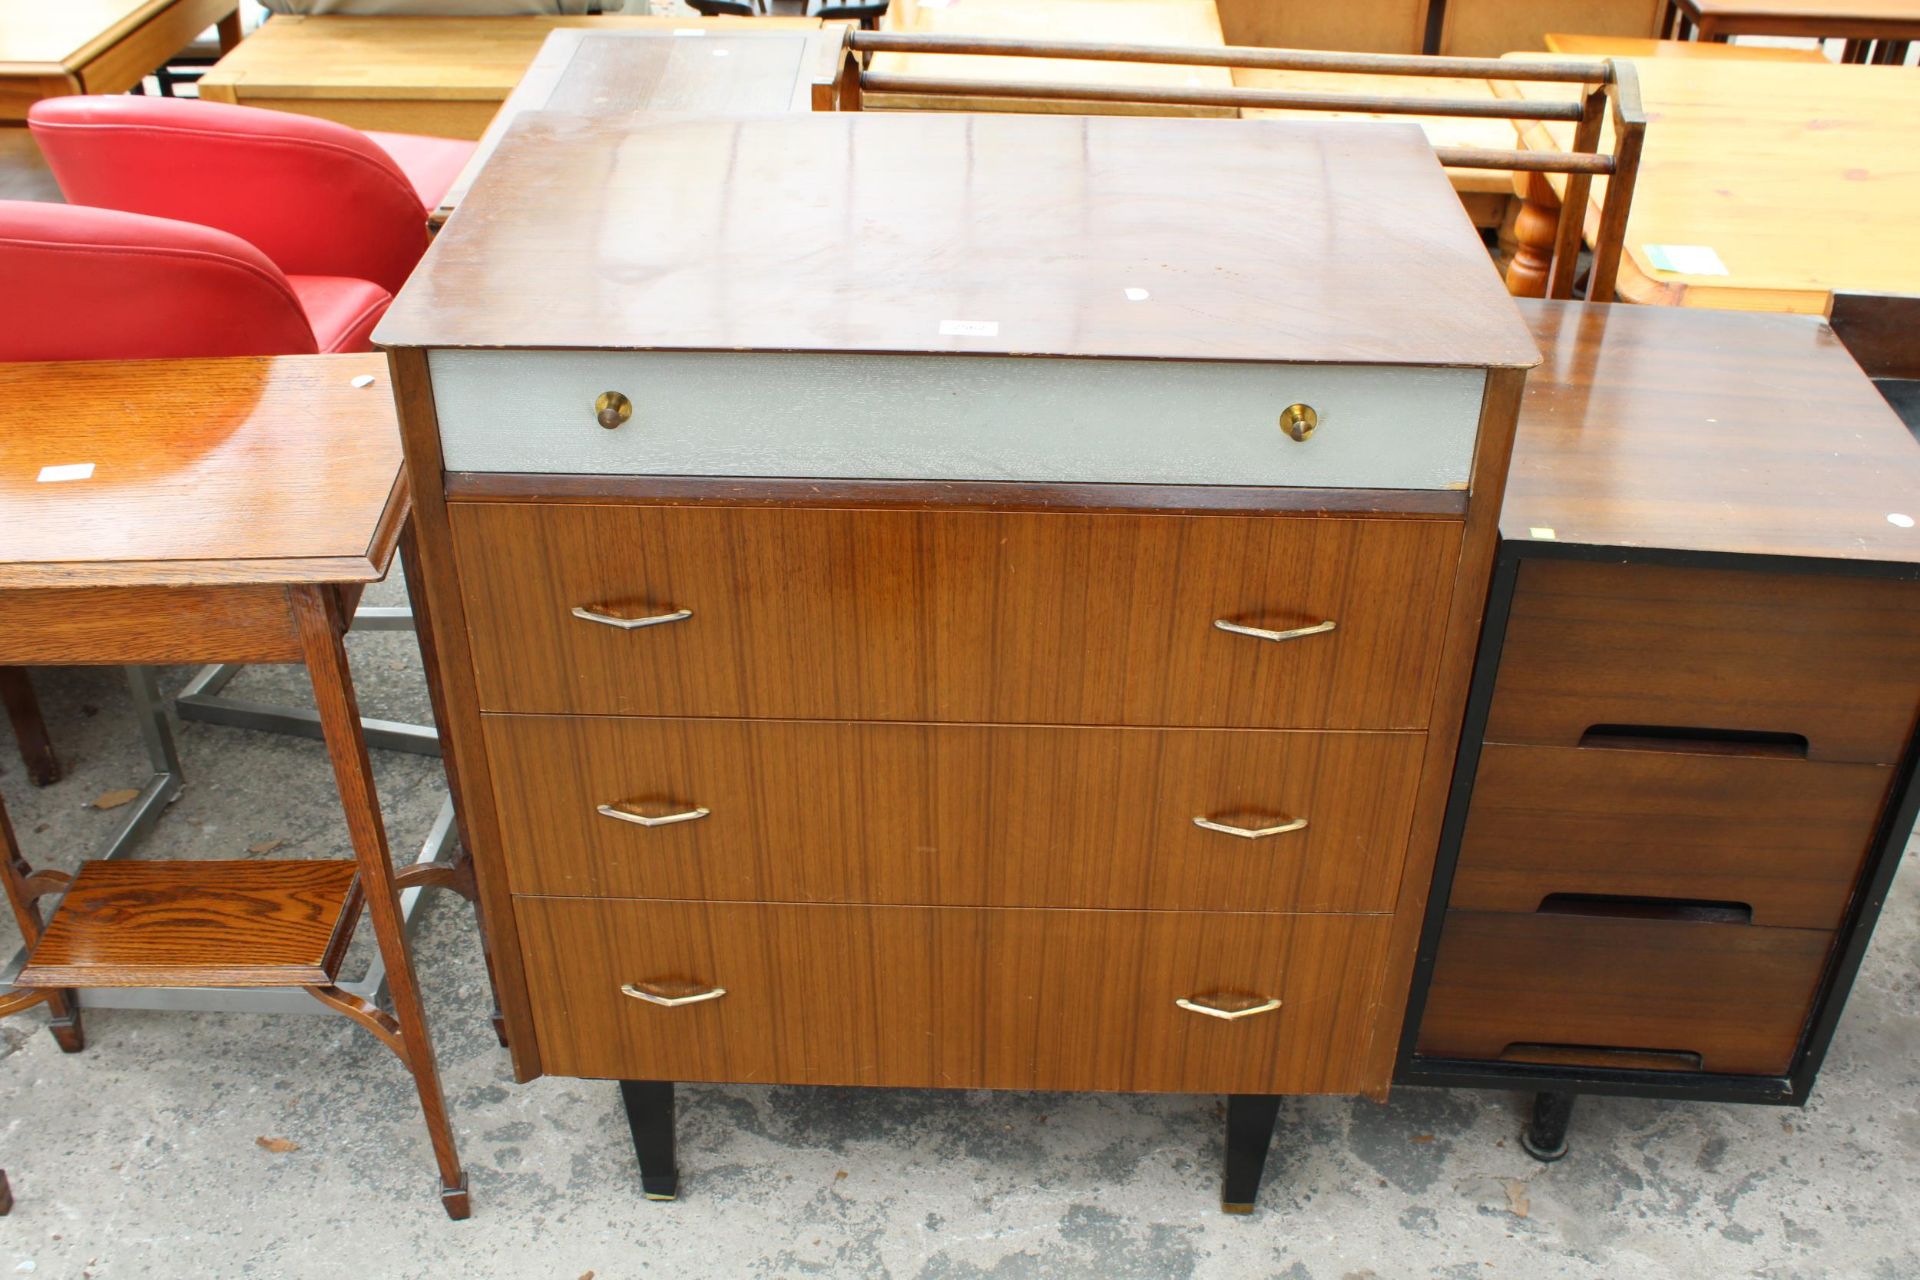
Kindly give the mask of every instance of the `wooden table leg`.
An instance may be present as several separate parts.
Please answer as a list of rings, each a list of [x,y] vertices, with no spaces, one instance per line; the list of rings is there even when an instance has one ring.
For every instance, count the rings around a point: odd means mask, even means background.
[[[0,801],[0,881],[24,942],[29,949],[39,940],[44,928],[37,899],[48,894],[63,891],[72,878],[65,873],[51,870],[34,872],[24,859],[4,803]],[[56,989],[16,991],[0,999],[0,1017],[43,1002],[49,1007],[49,1030],[64,1053],[77,1053],[86,1047],[78,1002],[71,991]]]
[[[441,1176],[443,1205],[451,1218],[464,1220],[470,1213],[466,1176],[459,1162],[407,941],[390,856],[344,644],[346,625],[337,595],[326,587],[302,586],[291,592],[319,717],[349,828],[378,945],[386,965],[396,1033],[390,1043],[413,1076]]]
[[[1522,202],[1514,217],[1512,230],[1516,247],[1507,267],[1505,279],[1509,294],[1518,297],[1539,298],[1544,297],[1559,225],[1560,200],[1544,174],[1529,172],[1515,172],[1515,188]]]
[[[219,20],[216,26],[217,37],[220,51],[223,55],[232,51],[241,41],[243,37],[242,19],[237,5],[235,9]]]
[[[29,779],[36,786],[47,786],[59,780],[61,770],[36,697],[25,669],[17,667],[0,667],[0,697],[12,725]]]
[[[491,1022],[500,1046],[508,1047],[505,1019],[501,1011],[493,959],[481,901],[472,877],[471,849],[455,747],[447,732],[440,732],[441,757],[453,803],[459,849],[454,860],[462,882],[453,886],[473,905],[492,999]],[[430,704],[436,725],[449,724],[439,672],[439,661],[428,593],[424,590],[425,572],[420,564],[416,533],[411,515],[401,535],[399,548],[413,616],[415,637],[422,656]]]

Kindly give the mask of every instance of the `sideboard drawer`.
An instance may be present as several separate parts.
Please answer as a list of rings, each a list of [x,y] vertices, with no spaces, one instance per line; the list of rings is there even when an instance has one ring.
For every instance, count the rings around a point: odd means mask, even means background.
[[[1481,369],[1018,357],[752,353],[439,350],[429,357],[445,465],[451,471],[649,475],[1133,483],[1437,490],[1464,487],[1470,473],[1485,377]],[[1299,402],[1314,408],[1318,426],[1300,441],[1281,430],[1281,413]],[[632,416],[610,430],[600,425],[596,404],[609,391],[625,396]]]
[[[1748,907],[1753,925],[1838,929],[1878,824],[1894,771],[1888,767],[1665,751],[1487,745],[1481,755],[1449,902],[1461,909],[1533,912],[1547,895],[1596,895],[1722,902]]]
[[[1594,727],[1645,727],[1700,737],[1762,735],[1788,745],[1801,738],[1810,759],[1891,764],[1902,760],[1920,711],[1920,678],[1911,657],[1920,647],[1920,582],[1534,559],[1525,560],[1517,582],[1486,733],[1487,741],[1574,746]]]
[[[1644,1067],[1666,1060],[1674,1069],[1741,1074],[1784,1074],[1793,1060],[1833,941],[1831,932],[1681,920],[1448,911],[1417,1044],[1422,1056],[1473,1060]]]
[[[1395,904],[1425,736],[1418,733],[1320,733],[488,715],[484,721],[505,852],[514,892],[542,895],[880,904],[1280,911],[1391,912]],[[1196,817],[1257,834],[1244,836],[1197,826]]]
[[[1358,1092],[1375,1083],[1362,1078],[1392,918],[1364,916],[718,904],[524,897],[515,900],[543,1063],[549,1072],[585,1077],[879,1086],[1264,1093]],[[1230,1020],[1178,1007],[1180,999],[1233,1011],[1279,1005]],[[622,988],[676,1000],[724,989],[725,995],[661,1008]]]
[[[465,502],[449,504],[483,709],[541,713],[1309,728],[1424,728],[1461,529],[1454,520],[1224,517]],[[1302,635],[1277,642],[1220,629],[1216,622]],[[609,623],[619,617],[662,621],[628,629]]]

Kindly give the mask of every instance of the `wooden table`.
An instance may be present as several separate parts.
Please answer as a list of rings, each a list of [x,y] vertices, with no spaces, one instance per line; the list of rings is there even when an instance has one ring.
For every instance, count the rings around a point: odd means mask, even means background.
[[[557,111],[585,117],[623,116],[662,111],[747,114],[834,109],[847,23],[768,24],[770,28],[735,21],[708,27],[703,19],[669,29],[609,30],[568,26],[551,31],[523,78],[492,119],[471,158],[429,219],[432,228],[441,227],[464,197],[513,123],[526,111]]]
[[[1540,49],[1542,33],[1557,28],[1611,35],[1654,35],[1663,0],[1344,0],[1340,3],[1290,3],[1279,0],[1218,0],[1220,19],[1229,43],[1239,45],[1395,53],[1435,53],[1469,56],[1496,56],[1507,51]]]
[[[467,18],[435,17],[278,16],[267,22],[200,79],[199,92],[203,98],[300,112],[341,122],[358,128],[478,139],[534,61],[549,33],[560,28],[651,32],[798,29],[819,29],[818,19],[657,18],[636,16],[533,15]]]
[[[1724,41],[1734,35],[1766,35],[1808,37],[1821,40],[1843,38],[1848,44],[1844,61],[1898,63],[1905,57],[1909,41],[1920,37],[1920,4],[1913,0],[1667,0],[1661,31],[1684,37],[1690,32],[1703,42]]]
[[[987,36],[1039,40],[1221,47],[1225,44],[1213,0],[1004,0],[955,0],[943,6],[896,0],[884,22],[886,30],[927,34]],[[1230,68],[1045,59],[882,53],[875,56],[869,70],[876,74],[979,81],[1229,89],[1235,84]],[[1077,114],[1142,114],[1188,116],[1234,116],[1232,107],[1172,106],[903,93],[870,93],[863,98],[867,109],[918,109]]]
[[[112,94],[126,91],[190,43],[208,27],[218,24],[222,50],[231,50],[241,37],[236,0],[0,0],[0,121],[21,121],[32,103],[45,97],[75,94]]]
[[[225,988],[300,990],[370,1030],[399,1057],[414,1079],[441,1176],[442,1199],[450,1216],[466,1217],[467,1197],[405,935],[399,891],[417,885],[472,890],[464,864],[419,865],[394,873],[342,637],[364,585],[384,577],[397,546],[410,558],[409,495],[384,360],[374,354],[263,359],[0,365],[0,664],[159,664],[207,660],[305,664],[355,853],[352,860],[148,862],[89,860],[77,877],[25,868],[9,834],[4,855],[6,886],[31,950],[0,1012],[42,999],[66,1003],[75,989]],[[370,913],[391,996],[391,1013],[341,988],[335,978],[364,901]],[[431,620],[416,598],[416,622],[423,651],[432,662]],[[44,932],[38,927],[37,898],[65,894]]]
[[[1920,69],[1712,58],[1637,60],[1644,104],[1650,117],[1620,273],[1619,296],[1633,302],[1824,314],[1833,291],[1920,295],[1920,130]],[[1726,275],[1662,271],[1648,258],[1648,245],[1708,246],[1720,257]],[[1571,140],[1571,125],[1527,123],[1520,130],[1527,145],[1560,149]],[[1590,237],[1596,228],[1605,184],[1596,180],[1585,222]],[[1554,94],[1553,86],[1518,84],[1503,89],[1531,97]]]
[[[1714,59],[1730,59],[1750,61],[1773,61],[1824,64],[1831,62],[1818,48],[1719,43],[1567,33],[1548,33],[1544,38],[1547,51],[1574,57]]]

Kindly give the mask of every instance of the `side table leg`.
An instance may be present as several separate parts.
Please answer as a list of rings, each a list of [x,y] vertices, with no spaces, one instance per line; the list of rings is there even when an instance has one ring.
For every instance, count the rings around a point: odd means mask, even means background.
[[[61,775],[60,765],[48,732],[37,698],[24,668],[0,666],[0,697],[13,728],[29,780],[35,787],[44,787],[58,781]]]
[[[1520,1144],[1525,1152],[1536,1160],[1547,1163],[1558,1161],[1566,1155],[1569,1149],[1566,1137],[1576,1097],[1572,1092],[1542,1091],[1536,1095],[1531,1120],[1521,1133]]]
[[[673,1082],[621,1080],[620,1087],[641,1174],[643,1193],[650,1200],[669,1201],[677,1198],[678,1175],[675,1150],[675,1103]]]
[[[470,1216],[466,1177],[458,1158],[408,945],[395,879],[344,644],[346,626],[336,593],[326,587],[299,587],[291,593],[315,700],[351,837],[378,946],[384,959],[403,1060],[414,1078],[426,1125],[440,1171],[442,1200],[450,1217],[458,1220]]]
[[[1280,1100],[1277,1095],[1229,1095],[1226,1122],[1226,1156],[1222,1200],[1222,1211],[1234,1214],[1249,1214],[1253,1212],[1276,1122]]]

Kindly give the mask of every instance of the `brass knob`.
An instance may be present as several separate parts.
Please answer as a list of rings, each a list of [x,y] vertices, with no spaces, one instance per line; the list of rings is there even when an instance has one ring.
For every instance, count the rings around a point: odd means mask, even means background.
[[[595,401],[596,418],[600,426],[610,430],[619,427],[631,418],[633,409],[630,399],[625,395],[616,391],[608,391],[600,394]]]
[[[1295,441],[1304,442],[1313,434],[1318,424],[1318,415],[1314,408],[1303,403],[1294,403],[1283,410],[1279,419],[1279,424],[1282,430]]]

